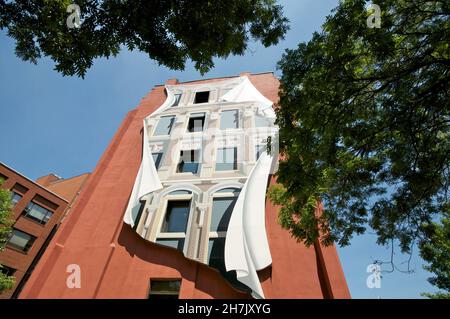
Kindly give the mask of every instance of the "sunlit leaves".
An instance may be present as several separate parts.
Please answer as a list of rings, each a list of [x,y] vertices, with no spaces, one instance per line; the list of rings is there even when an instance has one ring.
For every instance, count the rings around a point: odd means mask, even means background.
[[[287,51],[278,65],[282,72],[280,106],[277,110],[277,122],[280,127],[280,151],[283,156],[278,170],[278,182],[284,187],[276,191],[276,203],[281,204],[280,223],[300,240],[308,244],[319,238],[318,228],[328,234],[321,240],[332,239],[342,245],[348,244],[353,235],[363,233],[368,225],[378,234],[378,243],[384,245],[396,239],[403,252],[409,252],[412,244],[424,239],[421,225],[440,213],[449,200],[450,160],[449,44],[450,40],[449,3],[442,1],[404,1],[385,0],[377,2],[382,10],[382,25],[380,29],[366,27],[368,0],[345,0],[339,5],[328,18],[320,33],[315,33],[309,42],[299,44],[297,49]],[[324,205],[323,212],[312,217],[312,203],[321,200]]]

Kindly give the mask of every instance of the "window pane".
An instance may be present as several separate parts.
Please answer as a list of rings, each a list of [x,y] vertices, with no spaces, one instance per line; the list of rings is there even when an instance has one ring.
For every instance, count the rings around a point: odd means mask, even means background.
[[[190,201],[169,201],[167,207],[166,213],[162,227],[161,232],[186,232],[189,215],[190,209]]]
[[[156,242],[158,244],[174,248],[179,250],[182,251],[184,247],[184,238],[180,239],[157,239]]]
[[[155,164],[156,169],[158,169],[162,158],[162,153],[152,153],[153,160]]]
[[[228,111],[223,111],[221,114],[221,120],[220,127],[222,130],[225,129],[231,129],[238,128],[239,124],[239,111],[237,110],[226,110]]]
[[[237,168],[237,148],[222,148],[217,150],[216,167],[216,171],[236,170]]]
[[[181,280],[152,280],[151,283],[151,291],[154,292],[167,292],[178,293],[181,284]]]
[[[177,168],[177,172],[181,173],[188,172],[195,174],[198,172],[198,169],[200,157],[200,151],[198,150],[186,150],[180,152],[180,159]]]
[[[175,100],[172,106],[173,107],[178,106],[181,99],[182,94],[175,94],[174,97],[175,95]]]
[[[188,132],[199,132],[203,131],[205,122],[205,113],[196,113],[190,115],[188,125]]]
[[[210,231],[227,231],[228,226],[231,215],[236,201],[236,197],[229,197],[225,198],[213,198],[212,214],[211,219]]]
[[[15,206],[21,199],[22,197],[23,196],[15,192],[12,193],[12,199],[11,197],[12,204]]]
[[[171,131],[175,118],[175,116],[163,116],[165,117],[161,117],[155,130],[154,134],[155,136],[160,135],[169,135]]]
[[[224,254],[225,242],[225,238],[212,238],[209,240],[208,253],[208,263],[210,266],[219,270],[222,272],[226,272],[224,262]]]
[[[150,284],[150,289],[149,298],[154,299],[176,299],[178,298],[181,285],[181,280],[157,280],[151,279]]]
[[[194,102],[195,104],[200,103],[207,103],[209,100],[209,91],[204,91],[202,92],[197,92],[195,96]]]
[[[258,127],[269,127],[273,125],[273,119],[272,119],[257,115],[255,115],[255,126]]]
[[[32,202],[31,201],[25,210],[25,214],[24,215],[28,218],[32,219],[42,224],[45,224],[51,217],[53,213],[52,212],[37,204]]]
[[[27,252],[35,240],[35,237],[23,232],[16,229],[13,229],[11,238],[9,239],[8,246]]]
[[[179,164],[179,168],[178,172],[182,173],[189,172],[193,174],[196,174],[198,170],[198,163],[186,162]]]

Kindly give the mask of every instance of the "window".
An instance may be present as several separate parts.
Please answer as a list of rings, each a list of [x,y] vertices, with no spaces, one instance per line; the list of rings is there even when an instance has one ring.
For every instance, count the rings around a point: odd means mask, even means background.
[[[172,232],[181,232],[185,233],[186,232],[189,215],[190,210],[190,206],[191,200],[175,200],[173,201],[168,201],[166,213],[162,225],[161,232],[165,233]]]
[[[212,207],[209,230],[208,250],[207,253],[206,260],[209,266],[216,269],[235,287],[240,290],[247,290],[246,286],[241,284],[236,278],[236,273],[232,271],[227,272],[224,260],[226,235],[231,214],[239,195],[240,189],[233,187],[227,187],[214,192],[212,200]]]
[[[260,144],[256,145],[255,149],[256,161],[258,160],[261,154],[265,151],[266,147],[267,146],[263,144]]]
[[[180,159],[177,168],[177,173],[188,173],[197,174],[199,165],[200,155],[200,150],[184,150],[180,152]]]
[[[13,276],[16,271],[16,269],[3,265],[0,265],[0,271],[3,275],[8,276]]]
[[[52,217],[53,213],[47,209],[33,202],[30,202],[23,212],[23,215],[28,218],[38,222],[43,225],[47,223],[50,218]]]
[[[217,151],[216,167],[216,171],[238,170],[237,169],[237,149],[238,148],[235,147],[231,148],[219,148]]]
[[[174,107],[178,106],[182,96],[182,94],[174,94],[175,99],[173,104],[172,107]]]
[[[210,238],[208,248],[208,265],[213,268],[217,269],[226,280],[234,287],[239,290],[244,291],[251,293],[251,289],[239,281],[237,279],[235,271],[227,271],[226,269],[224,257],[225,253],[225,237],[220,237],[218,238]]]
[[[12,196],[11,200],[14,207],[20,200],[21,200],[23,196],[15,192],[12,192]]]
[[[158,170],[159,168],[163,153],[159,152],[157,153],[152,153],[153,160],[155,164],[156,169]]]
[[[221,272],[225,270],[224,259],[225,242],[225,238],[223,237],[221,238],[210,238],[209,242],[208,251],[208,265],[221,271]]]
[[[271,127],[273,124],[273,119],[264,117],[264,116],[255,115],[255,127]]]
[[[149,299],[179,299],[179,293],[181,285],[181,280],[177,279],[178,280],[159,280],[151,279],[150,284]]]
[[[201,92],[196,92],[194,102],[194,104],[203,103],[207,103],[209,100],[209,91],[205,91]]]
[[[27,194],[28,188],[25,187],[18,183],[16,183],[11,190],[11,192],[16,193],[17,195],[22,197],[26,192]],[[13,199],[14,201],[14,198]]]
[[[212,212],[210,228],[210,231],[214,232],[227,231],[228,226],[230,219],[237,197],[219,197],[213,199]]]
[[[15,229],[13,229],[12,234],[8,242],[7,246],[13,248],[26,252],[30,249],[34,242],[36,238],[36,237],[33,236],[19,230]]]
[[[226,129],[234,129],[239,127],[239,111],[237,110],[225,110],[227,111],[222,111],[221,116],[220,128],[223,130]]]
[[[194,113],[190,115],[188,125],[188,132],[199,132],[203,131],[205,122],[205,113]]]
[[[160,228],[156,235],[156,243],[158,244],[176,249],[183,252],[187,247],[185,240],[192,207],[193,194],[191,190],[179,189],[169,193],[166,197],[165,211],[161,212],[164,215],[162,215]]]
[[[209,230],[208,248],[206,257],[206,261],[209,266],[218,270],[224,278],[238,290],[248,291],[248,287],[237,280],[235,271],[226,271],[224,256],[225,258],[225,243],[228,226],[232,211],[239,196],[240,189],[232,186],[219,189],[213,194],[212,201],[212,206]]]
[[[169,135],[173,126],[175,118],[175,116],[165,116],[161,117],[155,129],[154,134],[155,136],[164,135]]]

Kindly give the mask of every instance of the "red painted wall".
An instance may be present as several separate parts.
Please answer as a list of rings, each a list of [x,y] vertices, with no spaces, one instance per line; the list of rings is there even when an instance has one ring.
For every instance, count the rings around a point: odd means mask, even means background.
[[[78,200],[44,255],[20,297],[25,298],[147,298],[150,278],[183,278],[180,298],[249,298],[249,295],[236,291],[225,281],[217,271],[207,266],[187,259],[178,251],[150,243],[139,237],[122,219],[141,160],[141,133],[143,119],[163,103],[166,97],[163,86],[157,86],[143,99],[138,107],[129,113],[94,170]],[[266,225],[273,262],[272,267],[259,272],[266,298],[346,298],[350,296],[335,248],[308,247],[299,244],[277,224],[277,208],[267,201]],[[268,98],[276,103],[279,83],[272,73],[248,76],[256,88]],[[67,274],[66,267],[70,264],[78,264],[81,268],[81,288],[69,289],[66,285]],[[217,81],[221,79],[206,80]]]

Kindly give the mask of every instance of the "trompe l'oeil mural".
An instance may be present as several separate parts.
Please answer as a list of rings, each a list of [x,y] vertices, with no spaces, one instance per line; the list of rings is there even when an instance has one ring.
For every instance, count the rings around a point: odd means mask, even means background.
[[[265,195],[269,175],[276,169],[277,157],[277,128],[274,124],[275,115],[272,107],[273,103],[262,95],[252,84],[246,76],[209,83],[174,85],[166,85],[167,99],[156,111],[146,117],[143,124],[143,145],[142,160],[123,221],[133,227],[139,235],[150,242],[182,251],[185,257],[204,263],[218,270],[235,288],[250,292],[254,298],[265,298],[256,272],[267,267],[272,263],[265,227]]]

